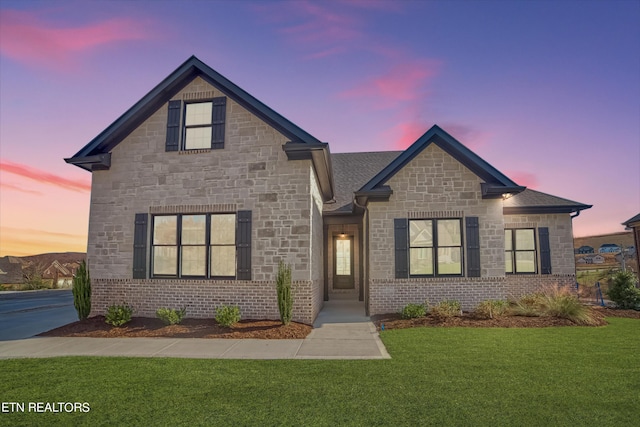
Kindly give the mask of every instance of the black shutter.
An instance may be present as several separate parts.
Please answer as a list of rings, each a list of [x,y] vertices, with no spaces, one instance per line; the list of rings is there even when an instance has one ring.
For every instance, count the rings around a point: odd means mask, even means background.
[[[237,278],[239,280],[251,280],[251,240],[252,218],[252,211],[237,211]]]
[[[148,217],[146,213],[135,214],[134,242],[133,259],[133,279],[146,279],[146,260]]]
[[[480,252],[479,222],[478,217],[465,217],[466,227],[467,270],[467,277],[481,277]]]
[[[179,151],[180,131],[180,118],[182,103],[179,99],[173,101],[169,101],[168,110],[166,142],[165,151]]]
[[[549,231],[548,227],[541,227],[538,229],[540,249],[541,267],[541,274],[551,274],[551,257],[549,239]]]
[[[395,254],[395,278],[408,278],[408,219],[404,218],[396,218],[394,221],[394,232]]]
[[[226,109],[226,97],[218,97],[212,99],[212,134],[211,149],[220,149],[224,148],[225,131]]]

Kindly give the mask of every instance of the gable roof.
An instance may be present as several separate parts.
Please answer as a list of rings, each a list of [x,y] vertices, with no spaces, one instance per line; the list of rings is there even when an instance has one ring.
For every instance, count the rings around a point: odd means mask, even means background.
[[[354,192],[360,188],[403,152],[399,151],[387,151],[385,152],[332,153],[331,155],[334,177],[335,191],[334,195],[335,203],[325,203],[322,210],[326,213],[351,213],[353,209],[353,200]]]
[[[196,77],[200,77],[281,133],[290,140],[283,148],[289,159],[311,159],[319,179],[323,197],[328,201],[333,195],[333,187],[331,166],[328,144],[320,141],[287,119],[214,70],[196,57],[192,56],[103,131],[73,156],[64,160],[88,171],[110,168],[110,151],[115,147],[164,104]]]
[[[588,205],[548,194],[527,188],[523,191],[505,200],[503,210],[504,214],[525,214],[548,213],[567,213],[578,212],[592,207],[592,205]]]
[[[626,221],[621,224],[624,225],[629,228],[639,225],[640,225],[640,213],[638,214]]]
[[[519,186],[514,182],[496,169],[462,144],[438,126],[434,125],[406,150],[358,190],[357,194],[365,197],[378,193],[382,195],[390,194],[390,189],[385,188],[385,184],[400,170],[432,143],[438,146],[468,168],[486,183],[482,186],[483,198],[501,197],[505,193],[520,193],[525,187]]]

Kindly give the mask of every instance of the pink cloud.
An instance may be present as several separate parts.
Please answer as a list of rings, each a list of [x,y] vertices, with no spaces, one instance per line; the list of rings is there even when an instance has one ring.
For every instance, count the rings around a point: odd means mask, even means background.
[[[268,2],[252,7],[262,18],[277,26],[277,31],[285,37],[288,42],[303,50],[305,59],[317,59],[344,53],[352,49],[355,42],[364,36],[362,19],[357,15],[346,11],[343,4],[336,2],[316,3],[308,1],[297,1],[288,3]]]
[[[40,18],[37,14],[33,12],[10,10],[0,10],[0,53],[21,63],[58,69],[68,69],[73,61],[73,55],[93,49],[100,46],[116,42],[145,39],[149,37],[141,23],[128,18],[116,18],[84,26],[70,27],[57,26]]]
[[[69,179],[21,164],[7,161],[0,161],[0,171],[7,173],[13,174],[45,184],[56,186],[68,190],[79,192],[91,191],[91,183],[83,179],[82,181]]]
[[[534,188],[538,187],[538,178],[533,174],[527,172],[519,171],[508,171],[506,174],[507,176],[519,185],[528,187],[529,188]]]
[[[425,90],[426,83],[437,74],[440,66],[439,61],[427,60],[419,60],[415,61],[402,63],[395,66],[386,74],[366,80],[365,82],[351,89],[342,92],[338,95],[343,98],[375,98],[375,105],[384,108],[390,108],[394,107],[401,102],[414,101],[422,98],[426,95]]]
[[[28,194],[41,195],[42,193],[38,191],[23,188],[23,187],[13,184],[4,182],[0,182],[0,188],[4,188],[5,189],[24,193]]]
[[[392,141],[391,149],[396,150],[405,150],[427,131],[427,127],[417,119],[415,120],[410,120],[402,121],[385,132],[385,137]]]

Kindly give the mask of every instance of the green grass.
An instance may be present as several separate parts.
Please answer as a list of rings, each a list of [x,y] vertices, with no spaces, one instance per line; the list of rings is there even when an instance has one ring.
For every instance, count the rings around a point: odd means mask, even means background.
[[[364,361],[307,360],[258,361],[113,358],[67,358],[8,360],[0,361],[0,400],[6,402],[89,402],[92,411],[85,414],[0,413],[0,425],[253,425],[322,425],[326,426],[345,425],[370,426],[381,425],[440,425],[615,426],[636,425],[640,415],[640,320],[613,318],[609,326],[530,329],[419,328],[382,332],[382,338],[393,359]]]

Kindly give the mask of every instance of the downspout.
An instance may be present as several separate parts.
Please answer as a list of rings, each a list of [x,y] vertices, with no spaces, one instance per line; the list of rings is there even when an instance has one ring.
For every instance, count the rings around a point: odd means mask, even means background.
[[[577,210],[574,214],[570,214],[571,229],[572,239],[573,237],[573,224],[572,220],[580,215],[581,210]],[[579,289],[579,285],[577,279],[577,266],[575,262],[575,256],[574,258],[574,274],[576,291],[577,293]]]

